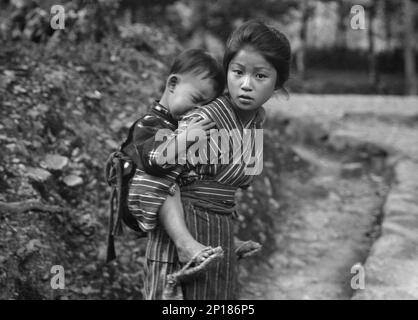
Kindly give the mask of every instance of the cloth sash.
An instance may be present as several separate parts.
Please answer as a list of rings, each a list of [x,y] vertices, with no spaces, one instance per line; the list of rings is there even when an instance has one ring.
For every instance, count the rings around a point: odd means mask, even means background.
[[[208,180],[198,180],[188,185],[181,186],[181,198],[184,200],[188,200],[197,206],[219,214],[231,214],[236,211],[235,194],[237,187],[232,186],[219,183],[219,182]]]

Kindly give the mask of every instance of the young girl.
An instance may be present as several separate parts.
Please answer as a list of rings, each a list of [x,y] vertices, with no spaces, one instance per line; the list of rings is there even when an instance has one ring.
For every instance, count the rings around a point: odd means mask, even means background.
[[[262,105],[273,95],[275,91],[281,88],[289,76],[291,51],[289,41],[281,32],[258,21],[249,21],[234,31],[227,42],[224,58],[224,66],[227,76],[227,85],[228,93],[219,97],[209,104],[191,112],[180,121],[177,135],[187,135],[187,128],[190,123],[206,119],[215,123],[218,130],[224,129],[237,135],[236,139],[242,139],[245,129],[251,131],[250,149],[255,149],[255,132],[262,127],[265,115]],[[255,176],[248,174],[248,163],[232,161],[231,153],[235,149],[231,140],[229,150],[230,162],[213,164],[205,162],[197,163],[187,163],[187,171],[182,172],[181,197],[187,229],[196,240],[204,245],[214,247],[221,246],[224,252],[224,258],[213,267],[193,278],[179,284],[178,288],[186,299],[237,299],[237,259],[234,249],[233,227],[235,206],[235,191],[239,188],[247,188]],[[170,224],[165,230],[160,228],[153,231],[149,239],[150,248],[154,253],[154,260],[148,260],[145,272],[145,290],[147,299],[161,299],[164,289],[167,285],[167,276],[180,269],[182,265],[162,263],[158,256],[165,257],[166,253],[175,250],[175,245],[167,235],[170,231]],[[169,170],[172,164],[161,162],[162,153],[160,149],[155,151],[149,161],[154,170]],[[219,141],[208,140],[207,150],[211,150],[212,142],[218,146],[218,151],[223,151]],[[172,139],[167,141],[166,147],[176,142]]]

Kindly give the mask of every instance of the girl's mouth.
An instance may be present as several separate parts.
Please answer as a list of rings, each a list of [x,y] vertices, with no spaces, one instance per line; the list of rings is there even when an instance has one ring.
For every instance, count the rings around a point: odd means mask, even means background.
[[[238,99],[240,102],[245,104],[250,103],[253,101],[253,98],[250,97],[245,95],[242,95],[238,96]]]

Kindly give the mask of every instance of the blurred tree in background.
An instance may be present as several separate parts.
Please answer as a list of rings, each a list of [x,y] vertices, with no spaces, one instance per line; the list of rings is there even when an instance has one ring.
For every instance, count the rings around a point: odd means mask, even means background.
[[[404,28],[404,47],[405,45],[404,53],[405,65],[406,85],[406,93],[412,95],[418,95],[418,83],[416,71],[416,24],[417,26],[416,19],[417,19],[416,12],[416,3],[414,3],[410,0],[404,0],[403,3],[405,17]]]
[[[225,41],[233,29],[243,21],[253,18],[259,18],[280,28],[291,40],[293,52],[294,70],[289,86],[293,91],[320,92],[382,93],[415,94],[417,89],[416,63],[417,14],[418,1],[374,0],[261,0],[255,3],[249,0],[217,0],[213,1],[195,0],[75,0],[77,1],[61,1],[68,10],[68,23],[65,31],[77,39],[85,38],[97,41],[121,27],[139,23],[165,30],[174,36],[186,47],[204,47],[219,58],[222,57]],[[48,26],[49,8],[57,1],[49,0],[1,0],[3,11],[1,27],[3,37],[19,38],[23,36],[35,41],[44,41],[55,32]],[[352,15],[351,8],[357,4],[364,8],[366,25],[364,29],[352,29],[351,24]],[[336,70],[345,74],[344,78],[335,74]]]
[[[312,79],[315,70],[338,70],[345,71],[358,70],[358,75],[346,74],[349,85],[334,89],[341,92],[353,90],[359,93],[415,93],[411,88],[416,88],[416,47],[417,1],[373,0],[309,0],[305,1],[291,0],[278,1],[270,0],[258,1],[256,5],[251,0],[219,0],[210,2],[202,0],[172,0],[149,2],[122,1],[122,11],[129,7],[132,16],[142,16],[141,21],[157,25],[168,25],[186,47],[203,47],[211,51],[220,58],[226,38],[237,25],[251,18],[259,18],[280,28],[290,39],[292,43],[295,71],[293,89],[299,91],[321,90],[327,88],[329,83],[324,83],[315,89],[306,82]],[[360,5],[364,8],[366,25],[364,29],[352,29],[351,24],[352,15],[351,8],[356,5]],[[330,83],[334,83],[333,75],[329,73]],[[362,81],[356,81],[353,77],[360,77]],[[391,83],[399,83],[397,87]],[[358,82],[358,87],[352,86]]]

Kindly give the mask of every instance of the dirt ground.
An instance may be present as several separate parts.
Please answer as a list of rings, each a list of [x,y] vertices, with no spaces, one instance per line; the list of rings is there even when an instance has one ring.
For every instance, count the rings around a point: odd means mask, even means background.
[[[245,283],[241,292],[241,299],[350,299],[353,293],[350,284],[355,272],[351,274],[352,267],[357,263],[362,264],[367,256],[370,247],[379,232],[379,222],[382,204],[389,187],[380,172],[371,172],[362,167],[357,166],[355,170],[343,169],[341,160],[334,157],[298,146],[293,148],[297,154],[311,162],[310,175],[306,178],[294,173],[282,172],[280,190],[282,207],[278,210],[284,210],[286,214],[280,214],[281,219],[275,220],[277,250],[270,256],[258,257],[257,264],[250,273],[242,275],[241,283]],[[244,264],[254,264],[257,258],[252,258]]]
[[[295,95],[287,99],[271,99],[267,110],[288,127],[284,130],[287,141],[292,141],[292,148],[299,157],[310,164],[310,170],[280,171],[280,178],[276,185],[280,190],[276,199],[281,205],[274,220],[276,249],[269,255],[265,254],[244,263],[253,267],[252,272],[242,273],[242,299],[416,299],[416,244],[418,240],[414,227],[417,223],[416,182],[418,127],[417,98],[411,97],[344,95]],[[358,272],[358,267],[362,267],[367,277],[365,290],[353,290],[351,284]]]

